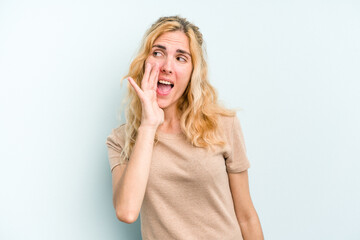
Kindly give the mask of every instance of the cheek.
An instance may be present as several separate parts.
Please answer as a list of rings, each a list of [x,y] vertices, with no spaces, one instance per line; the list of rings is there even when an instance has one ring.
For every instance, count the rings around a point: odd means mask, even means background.
[[[151,58],[152,57],[148,57],[145,62],[145,64],[150,63],[152,63],[153,62]]]
[[[186,81],[186,86],[189,81],[191,77],[192,72],[192,68],[188,68],[190,67],[182,69],[181,74],[181,76],[184,81],[185,83]]]
[[[148,63],[152,64],[152,65],[156,63],[157,61],[159,64],[159,60],[155,58],[151,55],[149,56],[148,57],[145,62],[145,64]]]
[[[180,77],[182,78],[181,85],[181,89],[184,90],[185,90],[188,85],[190,81],[190,78],[191,76],[187,74],[185,74]]]
[[[155,66],[155,64],[159,64],[158,65],[160,69],[162,65],[162,61],[159,59],[155,58],[151,56],[150,56],[146,59],[145,64],[149,63],[151,66]]]

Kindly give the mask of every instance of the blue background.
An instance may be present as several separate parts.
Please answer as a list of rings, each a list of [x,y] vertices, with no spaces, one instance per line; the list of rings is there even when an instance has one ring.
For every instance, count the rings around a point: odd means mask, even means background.
[[[111,177],[105,143],[107,135],[122,121],[120,109],[126,83],[121,89],[120,80],[126,73],[146,29],[160,16],[177,14],[186,17],[200,27],[207,45],[211,81],[216,88],[223,103],[230,108],[243,108],[238,113],[244,133],[249,158],[252,165],[249,171],[251,194],[260,218],[266,239],[284,240],[311,239],[360,239],[359,223],[360,219],[360,156],[359,152],[360,134],[360,82],[360,1],[341,0],[269,1],[168,1],[72,1],[4,1],[0,2],[0,165],[0,239],[141,239],[139,221],[130,225],[117,221],[112,204]]]

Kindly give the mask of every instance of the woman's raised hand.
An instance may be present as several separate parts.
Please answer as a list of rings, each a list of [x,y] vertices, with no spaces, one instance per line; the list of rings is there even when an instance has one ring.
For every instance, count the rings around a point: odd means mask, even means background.
[[[157,102],[157,96],[156,92],[159,72],[159,68],[158,64],[152,65],[150,63],[146,63],[145,68],[145,72],[143,78],[141,82],[141,89],[131,77],[127,77],[129,82],[136,92],[141,101],[142,107],[142,113],[141,126],[154,128],[157,129],[157,127],[163,123],[164,119],[164,112],[159,106]]]

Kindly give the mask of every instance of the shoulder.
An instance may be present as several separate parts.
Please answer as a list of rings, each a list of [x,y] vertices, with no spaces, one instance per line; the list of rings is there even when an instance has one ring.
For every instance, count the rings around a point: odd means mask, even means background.
[[[123,164],[127,162],[126,155],[123,150],[125,146],[125,125],[123,124],[116,128],[114,128],[108,136],[106,140],[106,144],[108,148],[108,155],[110,166],[111,171],[112,171],[114,167],[120,164]]]
[[[219,128],[224,137],[225,142],[227,143],[238,142],[242,144],[244,144],[244,137],[242,128],[240,122],[239,118],[236,115],[232,116],[220,116],[219,119]]]
[[[125,141],[126,132],[125,131],[126,124],[123,124],[118,127],[113,129],[112,129],[111,133],[108,135],[107,139],[107,143],[113,143],[123,145]]]
[[[226,161],[226,166],[227,172],[232,173],[236,173],[241,172],[249,168],[250,164],[247,157],[245,141],[241,126],[240,125],[240,120],[236,115],[231,117],[220,117],[220,121],[222,125],[222,128],[224,132],[224,139],[226,144],[223,155]]]
[[[120,138],[124,138],[125,136],[125,134],[126,124],[121,124],[121,125],[116,128],[115,127],[112,131],[112,135],[113,133],[116,137]]]
[[[239,121],[238,116],[237,118],[236,114],[233,116],[224,116],[220,115],[218,119],[219,128],[220,128],[223,133],[227,135],[231,133],[233,130],[235,126]]]

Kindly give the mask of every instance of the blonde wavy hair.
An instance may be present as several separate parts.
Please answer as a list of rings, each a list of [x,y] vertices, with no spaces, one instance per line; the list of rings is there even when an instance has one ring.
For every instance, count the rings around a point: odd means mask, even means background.
[[[178,31],[184,32],[189,39],[190,51],[193,65],[193,69],[190,81],[184,93],[178,102],[177,107],[180,114],[180,120],[181,128],[187,139],[193,146],[208,148],[217,145],[223,146],[225,143],[219,128],[218,119],[219,115],[226,116],[235,116],[235,111],[224,108],[218,103],[217,94],[214,88],[210,84],[208,78],[208,69],[205,57],[206,50],[203,44],[203,38],[198,27],[189,22],[184,18],[177,16],[172,16],[168,17],[161,17],[148,29],[143,38],[141,46],[137,55],[131,63],[128,74],[123,79],[131,76],[140,87],[145,68],[145,62],[151,51],[153,44],[157,38],[165,32]],[[141,123],[141,113],[142,115],[141,103],[136,93],[129,83],[127,101],[125,112],[126,120],[125,131],[126,135],[123,153],[128,160],[137,137],[137,131]]]

